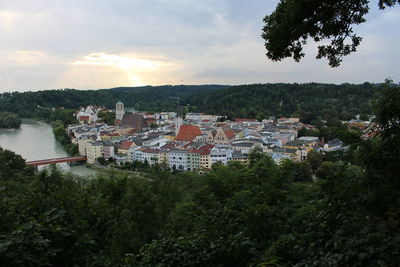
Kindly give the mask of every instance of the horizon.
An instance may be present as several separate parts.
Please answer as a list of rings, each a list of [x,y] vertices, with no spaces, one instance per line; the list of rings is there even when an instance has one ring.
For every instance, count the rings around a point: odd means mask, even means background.
[[[310,40],[305,49],[306,56],[299,64],[288,58],[280,62],[271,62],[265,55],[264,41],[261,37],[264,17],[275,9],[277,0],[267,2],[259,0],[246,2],[227,0],[216,2],[210,0],[200,3],[193,0],[182,3],[178,1],[165,2],[157,0],[147,2],[119,0],[112,3],[94,0],[59,2],[43,0],[33,2],[25,0],[18,1],[4,0],[0,8],[0,32],[4,40],[0,45],[0,92],[14,92],[50,90],[54,88],[73,88],[79,90],[92,90],[103,88],[174,85],[223,84],[238,85],[264,83],[327,83],[338,84],[349,83],[358,84],[366,82],[381,83],[388,77],[396,81],[400,81],[400,72],[396,66],[400,53],[397,44],[400,40],[397,27],[400,21],[400,6],[378,10],[377,3],[371,3],[371,9],[366,22],[354,27],[354,31],[362,36],[363,40],[357,52],[345,57],[341,66],[335,69],[329,68],[327,60],[316,60],[316,44]]]
[[[258,83],[236,84],[231,85],[227,84],[211,84],[213,83],[207,84],[177,84],[173,85],[171,84],[153,85],[133,86],[119,86],[108,88],[92,88],[88,89],[68,88],[58,88],[40,89],[36,90],[16,91],[7,91],[1,92],[0,90],[0,95],[7,93],[18,93],[37,92],[57,90],[69,90],[86,91],[109,90],[124,88],[135,88],[158,87],[166,87],[170,86],[174,87],[185,86],[222,86],[220,87],[226,86],[227,88],[231,87],[240,86],[244,86],[260,84],[260,85],[273,84],[297,84],[301,85],[308,84],[319,84],[330,85],[328,84],[337,85],[349,84],[354,85],[361,85],[367,83],[371,84],[376,85],[384,84],[384,82],[369,82],[364,82],[356,83],[344,82],[340,83],[326,82],[328,83],[320,82],[277,82],[271,83],[267,82],[263,83]],[[400,82],[392,82],[392,84],[400,84]]]

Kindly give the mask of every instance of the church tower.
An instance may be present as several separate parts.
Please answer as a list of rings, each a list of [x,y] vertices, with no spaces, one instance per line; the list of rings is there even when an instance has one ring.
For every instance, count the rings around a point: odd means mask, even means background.
[[[122,120],[122,118],[125,113],[124,108],[124,104],[120,101],[119,100],[116,104],[116,120]]]

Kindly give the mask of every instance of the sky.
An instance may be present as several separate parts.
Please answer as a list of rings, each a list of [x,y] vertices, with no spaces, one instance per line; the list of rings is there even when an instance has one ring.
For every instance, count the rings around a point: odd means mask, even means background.
[[[61,88],[94,89],[127,86],[178,84],[227,84],[231,85],[256,83],[295,82],[301,83],[308,82],[343,83],[382,82],[389,77],[398,82],[400,78],[400,70],[398,62],[400,58],[400,6],[378,10],[377,1],[371,1],[371,10],[367,17],[367,22],[355,27],[355,31],[364,38],[357,52],[346,57],[339,68],[330,68],[326,60],[315,60],[317,45],[310,41],[305,48],[306,57],[297,64],[292,58],[273,63],[265,55],[264,41],[261,37],[264,16],[273,11],[278,1],[274,0],[111,0],[0,0],[0,92],[57,89]]]

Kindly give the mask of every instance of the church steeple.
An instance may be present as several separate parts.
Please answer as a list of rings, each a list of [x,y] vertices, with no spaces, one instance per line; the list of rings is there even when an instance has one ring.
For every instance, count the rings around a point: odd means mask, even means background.
[[[124,109],[124,105],[123,102],[119,101],[116,104],[116,120],[122,120],[122,118],[125,113]]]

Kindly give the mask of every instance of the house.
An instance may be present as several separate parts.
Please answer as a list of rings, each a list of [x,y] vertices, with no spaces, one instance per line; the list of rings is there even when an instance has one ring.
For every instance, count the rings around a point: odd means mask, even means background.
[[[132,146],[136,146],[135,145],[132,141],[125,140],[118,146],[118,150],[117,150],[119,154],[129,154],[129,150]]]
[[[289,142],[282,147],[292,149],[298,149],[300,152],[300,161],[305,160],[307,159],[308,155],[308,154],[311,150],[315,149],[318,143],[314,140],[302,140],[299,139]]]
[[[80,155],[82,156],[86,156],[87,154],[87,144],[93,141],[94,140],[94,136],[83,136],[78,139],[78,150]]]
[[[100,107],[94,106],[87,106],[86,108],[80,107],[82,108],[78,111],[76,115],[76,119],[81,123],[96,123],[94,122],[98,121],[98,113],[101,109]]]
[[[344,151],[348,149],[349,148],[348,146],[344,146],[344,143],[340,140],[336,138],[324,144],[319,150],[325,152],[331,152],[343,150]]]
[[[236,151],[233,151],[232,157],[232,161],[237,161],[245,164],[249,162],[248,157],[247,155],[235,150]]]
[[[241,143],[237,143],[231,144],[232,149],[243,154],[249,154],[256,146],[256,144],[252,142],[239,142]]]
[[[274,147],[271,153],[268,153],[269,157],[270,155],[274,161],[278,164],[280,164],[284,159],[288,159],[296,161],[300,161],[301,155],[301,150],[292,148],[284,148]]]
[[[187,113],[185,117],[186,120],[200,121],[201,119],[201,114],[199,113]]]
[[[188,170],[188,165],[187,163],[189,154],[190,154],[189,150],[185,149],[183,150],[173,149],[167,152],[167,160],[169,168],[171,168],[173,170],[182,170],[180,171]]]
[[[142,147],[140,148],[139,148],[134,151],[134,155],[133,159],[137,161],[146,162],[151,166],[153,166],[160,163],[160,157],[161,151],[160,149],[156,149],[149,147]]]
[[[211,159],[211,165],[215,164],[216,162],[220,162],[224,165],[227,165],[228,161],[232,160],[232,158],[233,150],[227,147],[219,146],[215,146],[215,147],[211,149],[210,157]]]
[[[195,171],[199,170],[201,166],[200,163],[200,153],[198,153],[198,151],[194,149],[193,149],[191,150],[190,150],[187,156],[187,167],[189,171]]]
[[[211,151],[214,147],[214,145],[208,144],[204,144],[198,148],[196,152],[199,154],[200,158],[200,168],[205,169],[211,169],[211,157],[210,155]]]
[[[219,127],[216,129],[212,130],[207,133],[206,142],[212,144],[228,144],[232,143],[236,136],[234,131],[232,130],[230,126],[221,126],[223,127]]]
[[[114,144],[109,142],[105,142],[102,148],[102,157],[107,160],[110,158],[114,158],[115,152],[114,148]]]
[[[94,141],[92,142],[88,142],[86,145],[86,151],[87,163],[91,164],[95,164],[97,159],[103,156],[103,143],[98,141]]]
[[[131,159],[128,154],[120,154],[118,153],[114,155],[114,159],[115,158],[117,164],[122,165],[126,163],[131,161]]]

